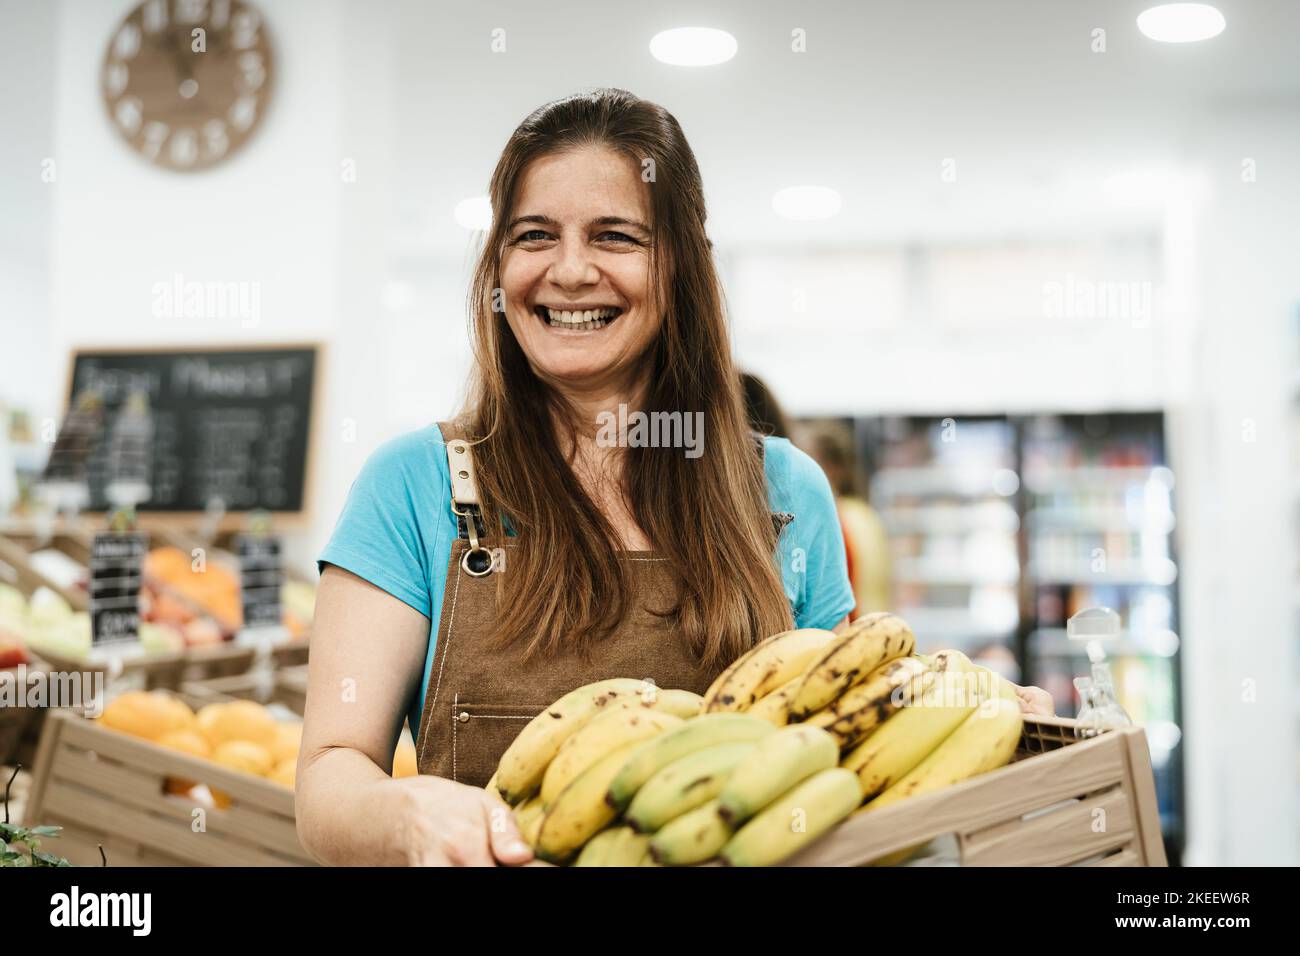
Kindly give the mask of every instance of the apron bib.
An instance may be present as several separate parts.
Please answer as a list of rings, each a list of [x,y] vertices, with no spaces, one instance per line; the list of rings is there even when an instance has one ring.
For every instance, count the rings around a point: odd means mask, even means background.
[[[481,787],[490,779],[502,754],[527,722],[560,697],[579,686],[615,676],[651,680],[657,687],[685,689],[702,695],[723,667],[706,668],[662,613],[674,605],[678,589],[668,559],[653,552],[619,552],[619,559],[628,563],[633,607],[614,635],[598,643],[589,657],[563,652],[543,660],[523,661],[523,647],[494,648],[497,573],[508,573],[514,541],[505,541],[503,572],[493,565],[488,544],[478,539],[474,521],[478,503],[470,449],[458,424],[440,422],[451,470],[453,505],[461,530],[450,555],[435,650],[416,743],[418,772]],[[779,532],[793,516],[773,515]]]

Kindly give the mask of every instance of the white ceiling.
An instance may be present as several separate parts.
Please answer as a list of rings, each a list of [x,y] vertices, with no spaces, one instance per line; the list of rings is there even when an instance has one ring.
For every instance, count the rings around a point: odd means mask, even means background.
[[[464,251],[466,235],[450,219],[459,199],[484,192],[495,160],[514,125],[542,102],[592,86],[619,86],[665,105],[682,123],[700,162],[710,206],[710,234],[721,246],[789,241],[884,242],[1078,235],[1154,228],[1160,217],[1157,203],[1122,208],[1106,200],[1100,186],[1107,176],[1132,169],[1168,169],[1182,162],[1185,136],[1217,111],[1300,104],[1299,3],[1294,0],[1220,0],[1228,28],[1213,41],[1182,45],[1154,44],[1135,30],[1142,0],[891,0],[887,2],[678,2],[436,3],[402,0],[400,49],[396,67],[400,90],[399,224],[422,248]],[[719,26],[737,36],[740,51],[731,63],[707,68],[669,67],[649,57],[648,40],[658,30],[685,25]],[[844,195],[844,211],[832,221],[802,225],[778,219],[769,208],[772,190],[801,182],[833,186]],[[488,46],[493,28],[504,28],[508,52],[492,54]],[[790,53],[791,29],[806,30],[807,53]],[[940,165],[948,157],[956,159],[957,182],[941,182]],[[1093,28],[1106,29],[1106,53],[1091,52]]]

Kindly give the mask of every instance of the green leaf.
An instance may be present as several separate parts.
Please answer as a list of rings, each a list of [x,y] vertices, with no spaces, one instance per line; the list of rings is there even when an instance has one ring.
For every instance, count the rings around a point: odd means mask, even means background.
[[[38,826],[31,828],[30,832],[34,835],[42,837],[57,837],[62,830],[62,826]]]
[[[27,839],[28,831],[25,827],[15,824],[0,823],[0,841],[11,842],[19,842]]]
[[[68,866],[67,861],[60,857],[55,856],[51,854],[39,851],[33,851],[33,866],[47,866],[51,867]]]

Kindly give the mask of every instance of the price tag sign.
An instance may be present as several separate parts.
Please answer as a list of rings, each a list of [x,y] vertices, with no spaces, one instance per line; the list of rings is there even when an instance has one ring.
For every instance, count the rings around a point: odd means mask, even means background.
[[[282,622],[281,587],[283,580],[280,539],[274,535],[256,534],[241,534],[236,537],[235,545],[241,568],[241,591],[245,627],[280,626]]]
[[[92,624],[92,645],[98,647],[137,639],[140,625],[139,604],[143,563],[148,547],[148,535],[141,533],[102,532],[95,535],[92,544],[90,560],[90,605]]]

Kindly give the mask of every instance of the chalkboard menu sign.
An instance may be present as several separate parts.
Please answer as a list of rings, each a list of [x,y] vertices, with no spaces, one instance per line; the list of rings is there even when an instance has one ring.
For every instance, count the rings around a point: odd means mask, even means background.
[[[316,346],[216,350],[80,351],[73,356],[69,408],[76,408],[80,397],[92,392],[104,408],[104,418],[85,469],[92,511],[106,511],[112,504],[107,490],[122,468],[121,442],[113,439],[123,431],[114,425],[130,404],[148,406],[151,462],[132,466],[148,476],[148,498],[135,505],[140,512],[204,512],[218,499],[227,513],[261,509],[280,513],[304,511],[313,392],[318,374]]]
[[[96,646],[137,639],[139,631],[139,598],[141,587],[143,562],[148,546],[148,537],[144,533],[98,533],[93,537],[89,565],[90,608],[92,627],[92,643]]]
[[[279,538],[271,535],[255,534],[237,535],[234,543],[241,570],[241,592],[245,627],[272,625],[278,626],[282,623],[281,588],[283,581]]]

